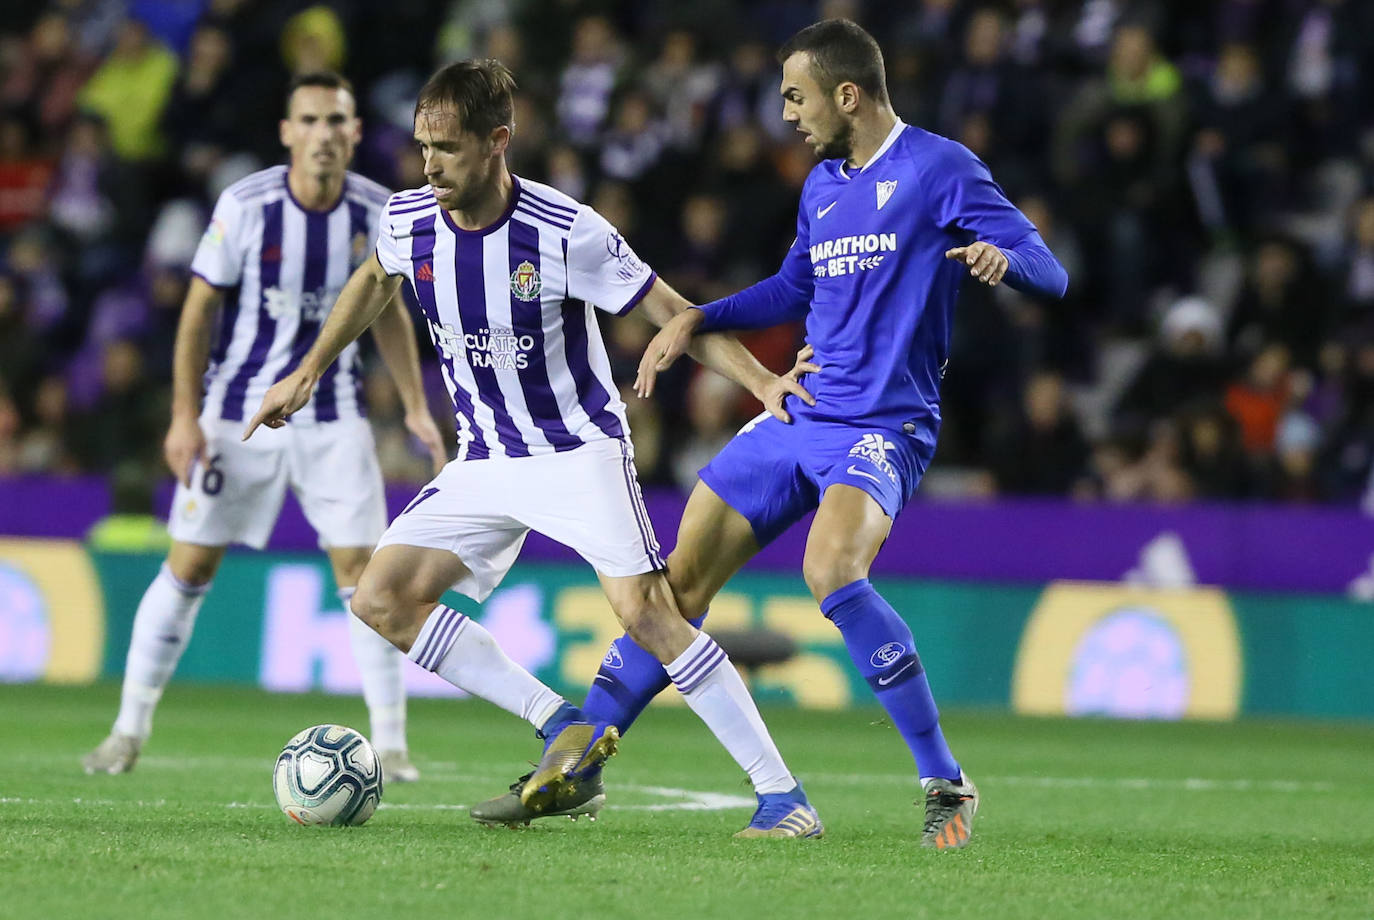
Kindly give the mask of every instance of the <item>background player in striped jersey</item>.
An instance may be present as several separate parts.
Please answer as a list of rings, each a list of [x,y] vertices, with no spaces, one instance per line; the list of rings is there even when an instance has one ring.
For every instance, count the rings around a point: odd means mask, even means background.
[[[361,133],[351,86],[335,73],[298,75],[290,85],[279,133],[291,162],[253,174],[224,190],[197,251],[175,345],[173,412],[163,450],[178,483],[170,515],[171,551],[137,609],[126,665],[120,710],[110,736],[82,760],[87,772],[119,773],[131,770],[150,731],[156,705],[189,639],[198,610],[229,542],[264,547],[288,487],[294,491],[329,557],[344,608],[386,523],[383,487],[371,431],[363,414],[357,346],[353,345],[322,371],[319,391],[291,428],[244,445],[239,438],[246,406],[256,405],[271,383],[296,369],[355,266],[370,255],[387,189],[346,170]],[[402,658],[392,646],[349,616],[350,634],[370,714],[371,734],[389,780],[408,781],[419,777],[407,754]],[[446,460],[441,436],[425,404],[411,319],[400,302],[381,313],[373,327],[376,342],[405,402],[407,425],[432,453],[437,470]]]
[[[511,74],[496,61],[454,63],[436,73],[420,91],[414,126],[430,185],[392,196],[384,215],[376,253],[350,280],[315,344],[295,372],[271,387],[244,437],[262,422],[275,429],[307,405],[325,367],[391,303],[403,281],[412,284],[443,367],[460,435],[460,452],[389,527],[361,579],[351,608],[359,617],[439,676],[530,721],[549,743],[537,770],[519,789],[522,805],[536,807],[597,772],[618,738],[615,726],[587,723],[576,709],[506,657],[482,626],[438,601],[449,587],[482,601],[511,567],[529,530],[535,529],[575,549],[594,566],[616,615],[665,668],[688,702],[751,778],[760,804],[743,836],[819,836],[821,821],[779,755],[741,678],[720,648],[677,612],[634,471],[629,430],[592,309],[624,314],[639,304],[661,325],[686,306],[597,212],[548,186],[511,176],[504,161],[513,128]],[[769,374],[737,341],[717,336],[700,340],[701,360],[745,384],[778,412],[785,392],[806,393],[794,380]]]
[[[828,20],[802,30],[781,49],[783,112],[821,159],[803,186],[795,240],[779,273],[741,292],[677,315],[651,342],[641,362],[637,390],[647,397],[657,375],[689,347],[695,334],[709,330],[759,328],[804,318],[818,373],[806,380],[815,400],[798,407],[793,426],[764,415],[750,423],[705,469],[686,506],[668,575],[684,616],[703,615],[709,601],[747,560],[806,513],[815,510],[803,563],[804,577],[821,610],[839,629],[854,661],[911,749],[925,793],[924,844],[943,849],[967,844],[979,796],[945,743],[933,697],[909,627],[868,582],[869,567],[932,458],[940,422],[939,382],[944,372],[956,293],[965,271],[985,285],[1005,281],[1022,291],[1057,299],[1065,292],[1068,277],[1029,221],[1007,201],[983,164],[960,144],[902,123],[889,104],[880,47],[862,28],[847,20]],[[617,640],[583,703],[586,716],[626,728],[668,681],[661,666],[627,635]],[[550,812],[579,809],[577,792],[558,800]]]

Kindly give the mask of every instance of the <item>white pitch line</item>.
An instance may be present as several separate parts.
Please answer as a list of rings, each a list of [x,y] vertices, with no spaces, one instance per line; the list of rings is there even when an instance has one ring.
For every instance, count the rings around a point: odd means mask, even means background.
[[[975,778],[983,786],[1011,786],[1076,789],[1113,789],[1131,791],[1152,791],[1157,790],[1207,792],[1293,792],[1308,791],[1335,792],[1338,785],[1329,782],[1243,778],[1223,779],[1188,777],[1121,777],[1117,778],[1016,775],[980,775]],[[809,782],[863,785],[873,783],[899,783],[915,785],[917,781],[913,774],[808,773],[803,776]]]
[[[607,807],[615,811],[712,811],[754,807],[755,802],[753,798],[669,787],[622,785],[620,790],[676,799],[680,801],[642,804],[613,804]],[[114,807],[129,806],[158,808],[167,807],[198,807],[194,803],[176,802],[164,799],[150,800],[125,800],[79,797],[68,799],[46,799],[15,797],[0,797],[0,805],[76,805],[94,807]],[[467,810],[468,804],[436,803],[397,803],[381,802],[379,808],[388,810],[443,811]],[[232,801],[222,806],[228,809],[277,809],[273,803]]]

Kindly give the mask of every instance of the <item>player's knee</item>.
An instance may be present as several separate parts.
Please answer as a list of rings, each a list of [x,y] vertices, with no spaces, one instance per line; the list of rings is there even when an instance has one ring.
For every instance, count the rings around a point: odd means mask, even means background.
[[[858,559],[842,553],[824,552],[813,552],[808,550],[803,561],[803,575],[808,588],[817,602],[821,602],[836,590],[863,578],[867,577],[866,567]]]
[[[651,651],[661,643],[670,621],[675,617],[675,612],[650,590],[630,592],[616,600],[615,612],[625,630],[636,643]]]
[[[216,554],[174,553],[167,558],[168,569],[178,582],[191,587],[200,587],[209,583],[216,573],[220,557]]]
[[[709,587],[692,569],[690,565],[684,564],[671,557],[668,561],[667,578],[680,614],[684,619],[692,619],[702,614],[706,609],[711,599]]]
[[[351,607],[352,613],[374,630],[388,637],[398,624],[398,620],[408,615],[412,605],[398,585],[370,580],[363,578],[352,598]]]

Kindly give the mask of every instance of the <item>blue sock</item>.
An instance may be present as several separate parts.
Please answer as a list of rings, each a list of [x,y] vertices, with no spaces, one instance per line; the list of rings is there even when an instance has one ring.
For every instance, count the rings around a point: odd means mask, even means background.
[[[821,603],[821,610],[840,630],[851,658],[882,704],[911,750],[921,777],[939,777],[956,780],[960,778],[960,768],[951,753],[940,729],[938,712],[909,627],[896,612],[873,588],[867,579],[861,579],[834,591]]]
[[[537,736],[544,740],[546,747],[559,733],[566,726],[570,723],[578,721],[588,721],[582,712],[570,703],[564,702],[539,728],[536,732]]]
[[[582,710],[587,721],[614,723],[623,735],[652,699],[671,683],[663,665],[651,654],[634,642],[626,633],[612,643],[583,703]],[[706,617],[705,613],[689,621],[699,629]]]

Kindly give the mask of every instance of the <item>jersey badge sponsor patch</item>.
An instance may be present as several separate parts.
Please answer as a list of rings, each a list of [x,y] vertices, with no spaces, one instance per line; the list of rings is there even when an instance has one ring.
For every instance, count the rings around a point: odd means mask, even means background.
[[[644,265],[629,245],[619,233],[613,230],[608,234],[606,243],[609,254],[620,263],[616,274],[625,281],[632,281],[637,278],[643,273]]]
[[[512,292],[519,300],[527,302],[532,301],[539,297],[542,287],[542,282],[539,272],[531,262],[527,260],[520,263],[512,274],[510,284]]]
[[[216,247],[221,247],[225,240],[225,226],[219,219],[212,219],[204,232],[202,241],[206,245]]]

